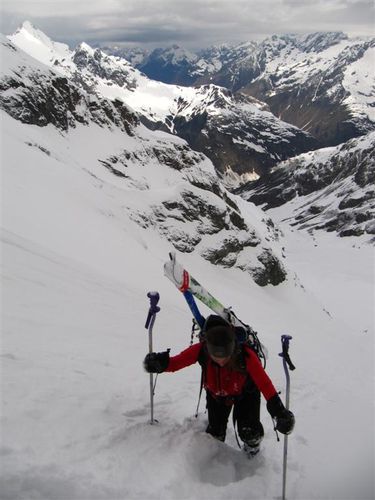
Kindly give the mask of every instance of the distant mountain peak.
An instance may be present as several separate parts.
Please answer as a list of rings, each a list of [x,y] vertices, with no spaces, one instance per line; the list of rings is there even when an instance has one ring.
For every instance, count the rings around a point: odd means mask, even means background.
[[[39,29],[34,27],[30,21],[24,21],[22,25],[18,28],[14,34],[8,36],[8,38],[17,46],[37,59],[45,64],[49,65],[51,61],[63,59],[69,57],[70,51],[69,46],[66,44],[52,41],[46,34]]]
[[[300,44],[301,49],[307,52],[320,52],[326,49],[343,41],[348,40],[348,36],[342,32],[316,32],[310,34],[298,37]]]
[[[322,52],[330,47],[338,44],[349,39],[345,33],[337,31],[339,32],[316,32],[305,34],[290,33],[284,34],[276,34],[269,37],[258,44],[259,48],[270,46],[270,45],[279,49],[286,47],[294,48],[303,53],[317,53]]]
[[[95,49],[85,42],[81,42],[76,48],[75,50],[78,51],[84,51],[88,53],[92,56],[93,56],[96,51],[100,51],[100,49]]]
[[[22,24],[16,31],[16,33],[21,32],[29,33],[31,35],[37,38],[38,37],[44,40],[50,40],[48,36],[39,29],[34,26],[30,21],[26,20]]]
[[[26,20],[22,24],[11,37],[19,37],[17,38],[23,37],[30,42],[38,42],[52,49],[56,44],[63,45],[57,42],[53,42],[44,32],[34,26],[31,22]]]
[[[194,53],[176,44],[165,48],[155,49],[152,53],[151,51],[150,57],[156,57],[163,60],[167,63],[172,64],[172,65],[182,63],[180,62],[194,63],[198,60],[198,56]]]

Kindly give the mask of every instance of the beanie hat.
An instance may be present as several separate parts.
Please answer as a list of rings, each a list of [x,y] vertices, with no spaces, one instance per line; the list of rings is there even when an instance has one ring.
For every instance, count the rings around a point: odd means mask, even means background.
[[[203,328],[203,332],[206,332],[213,327],[221,325],[222,326],[229,326],[229,323],[222,317],[218,315],[212,314],[206,318]]]
[[[212,356],[219,358],[224,358],[229,357],[233,354],[235,346],[235,336],[233,328],[228,324],[222,325],[213,326],[207,330],[205,334],[206,342],[208,353]]]

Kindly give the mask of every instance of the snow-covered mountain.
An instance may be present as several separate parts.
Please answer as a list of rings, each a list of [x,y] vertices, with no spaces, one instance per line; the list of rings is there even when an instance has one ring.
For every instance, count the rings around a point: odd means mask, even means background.
[[[48,65],[68,78],[87,91],[112,100],[117,99],[125,103],[140,115],[140,119],[150,128],[166,130],[178,135],[186,140],[192,148],[202,152],[210,158],[220,176],[225,179],[231,177],[231,183],[242,181],[241,176],[262,175],[279,161],[317,147],[316,141],[308,134],[278,119],[268,110],[267,106],[252,98],[234,94],[227,90],[213,85],[191,88],[164,84],[150,79],[131,66],[129,62],[116,56],[110,56],[98,49],[93,49],[83,42],[73,51],[69,52],[68,48],[51,41],[41,32],[26,22],[15,34],[9,37],[12,42],[35,58]]]
[[[333,34],[316,34],[305,37],[276,38],[265,43],[261,50],[266,62],[264,68],[258,76],[241,87],[241,91],[257,97],[267,102],[274,113],[281,118],[309,132],[325,146],[336,145],[352,138],[373,130],[375,126],[375,79],[374,75],[375,39],[369,40],[349,39],[341,33]]]
[[[138,116],[118,100],[109,100],[87,91],[65,76],[46,66],[27,55],[4,37],[1,44],[3,63],[2,68],[0,106],[7,115],[28,126],[36,125],[37,129],[17,128],[25,157],[32,151],[59,163],[64,156],[69,164],[77,164],[100,182],[108,182],[123,194],[124,200],[121,209],[125,215],[145,229],[152,228],[181,252],[196,252],[212,263],[227,266],[235,266],[248,271],[259,284],[277,284],[285,279],[286,272],[281,261],[281,247],[277,250],[278,232],[261,212],[249,215],[248,207],[241,208],[241,199],[230,194],[222,185],[210,160],[201,153],[194,152],[182,138],[164,132],[148,130],[139,120]],[[3,119],[11,129],[16,126],[8,117]],[[275,249],[271,249],[266,239],[275,240]],[[80,136],[85,141],[80,149]]]
[[[249,42],[238,46],[228,44],[216,45],[199,51],[195,53],[185,49],[177,45],[165,48],[157,48],[150,52],[144,50],[136,47],[129,49],[125,48],[121,49],[117,47],[102,47],[106,53],[123,57],[152,79],[167,83],[188,86],[197,84],[199,79],[203,78],[202,83],[206,84],[209,83],[213,76],[240,58],[249,57],[249,54],[257,49],[257,42]],[[223,86],[230,88],[226,81]],[[238,90],[235,87],[231,90]],[[233,74],[233,78],[237,77]]]
[[[173,46],[166,49],[156,49],[148,54],[144,54],[143,59],[139,59],[135,64],[138,69],[146,74],[151,79],[177,85],[190,85],[194,84],[197,78],[197,67],[200,67],[201,58],[197,55],[176,45]],[[123,57],[127,58],[132,54],[123,53]],[[134,57],[131,62],[134,64]]]
[[[140,67],[144,62],[149,55],[150,51],[142,47],[130,47],[108,46],[101,46],[101,50],[107,54],[119,57],[125,59],[130,62],[133,67],[136,67],[142,71]],[[175,82],[165,82],[168,83],[177,83]]]
[[[366,135],[335,147],[321,149],[295,157],[281,163],[268,175],[256,182],[239,189],[243,197],[268,209],[286,204],[282,213],[292,225],[305,229],[324,229],[328,231],[337,231],[341,237],[365,234],[375,235],[375,131]]]
[[[133,127],[139,123],[139,117],[120,101],[104,99],[95,94],[87,92],[73,83],[64,75],[49,68],[19,49],[6,38],[2,36],[1,41],[2,60],[1,77],[1,108],[14,118],[24,123],[42,126],[53,125],[64,132],[80,124],[88,125],[93,123],[110,128],[115,127],[131,135]]]
[[[373,130],[375,126],[374,104],[375,100],[374,79],[375,39],[365,38],[350,38],[342,32],[326,32],[304,35],[275,35],[259,43],[249,42],[233,46],[214,47],[203,51],[190,58],[188,72],[184,60],[182,68],[188,74],[184,82],[180,76],[179,84],[194,84],[211,83],[250,95],[269,104],[271,111],[280,118],[312,134],[324,146],[336,145],[349,139]],[[159,74],[164,66],[169,68],[159,79],[170,83],[176,80],[176,74],[181,75],[181,69],[178,63],[179,59],[173,57],[173,49],[167,49],[163,52],[158,50],[158,60],[174,61],[174,74],[171,65],[161,65]],[[143,60],[138,66],[147,74],[148,68],[152,67],[151,54],[147,60],[147,66]]]

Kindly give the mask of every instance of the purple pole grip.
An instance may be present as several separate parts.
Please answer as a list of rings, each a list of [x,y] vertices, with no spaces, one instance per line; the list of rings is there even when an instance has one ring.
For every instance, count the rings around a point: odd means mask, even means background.
[[[145,326],[146,329],[149,328],[150,322],[153,316],[160,311],[160,307],[156,306],[160,298],[160,296],[158,292],[149,292],[148,291],[147,296],[150,300],[150,306]]]

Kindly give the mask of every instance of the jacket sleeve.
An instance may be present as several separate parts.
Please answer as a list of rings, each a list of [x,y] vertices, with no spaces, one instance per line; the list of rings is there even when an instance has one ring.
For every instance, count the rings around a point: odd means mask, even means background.
[[[194,344],[175,356],[170,357],[168,366],[164,372],[174,372],[191,365],[197,362],[203,343],[198,343]]]
[[[247,371],[252,379],[267,401],[274,396],[277,392],[271,380],[265,371],[259,359],[252,349],[246,348],[245,347],[247,355],[246,358],[246,363]]]

